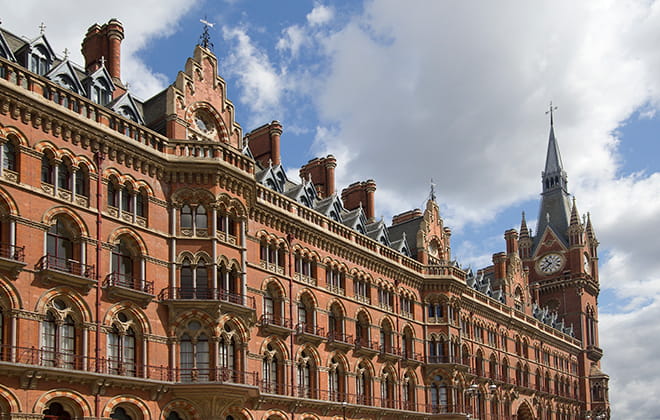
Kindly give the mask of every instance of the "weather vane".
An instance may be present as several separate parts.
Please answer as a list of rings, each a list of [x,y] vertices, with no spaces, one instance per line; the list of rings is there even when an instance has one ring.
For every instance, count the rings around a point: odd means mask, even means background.
[[[210,39],[209,28],[214,26],[214,23],[212,23],[206,20],[206,16],[205,15],[205,19],[200,19],[200,21],[204,26],[203,32],[201,36],[200,37],[200,42],[201,46],[207,49],[212,49],[215,47],[214,46]]]
[[[40,33],[42,36],[45,32],[46,26],[44,23],[44,22],[41,22],[40,26],[39,24]]]
[[[551,126],[553,126],[553,112],[558,109],[558,107],[553,105],[552,101],[551,101],[549,106],[549,110],[545,112],[546,116],[548,114],[550,114],[550,118]]]

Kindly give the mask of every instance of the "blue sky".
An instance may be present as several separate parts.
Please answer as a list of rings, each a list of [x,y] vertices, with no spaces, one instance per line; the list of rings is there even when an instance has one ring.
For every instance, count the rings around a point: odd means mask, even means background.
[[[530,227],[535,227],[549,125],[545,112],[551,100],[558,106],[555,128],[571,190],[582,213],[590,212],[600,243],[600,343],[606,352],[602,368],[610,374],[614,418],[659,419],[660,401],[649,399],[649,390],[660,388],[660,364],[654,348],[660,333],[660,265],[658,238],[660,234],[660,118],[655,114],[660,102],[660,5],[654,1],[594,1],[484,2],[384,1],[205,1],[165,0],[137,2],[122,0],[84,10],[73,0],[51,3],[25,0],[2,12],[2,27],[27,36],[37,36],[39,22],[47,23],[46,35],[56,51],[73,50],[80,61],[79,46],[87,26],[117,16],[125,25],[122,76],[140,98],[146,99],[172,82],[201,36],[200,17],[215,23],[210,33],[237,117],[245,132],[276,118],[283,123],[282,156],[289,173],[295,180],[298,168],[313,157],[332,153],[338,158],[337,183],[340,189],[355,181],[371,178],[377,181],[376,212],[389,222],[392,215],[424,204],[432,178],[446,223],[453,229],[453,254],[461,263],[478,267],[488,264],[493,253],[504,249],[503,231],[519,227],[521,212],[525,210]],[[66,15],[67,25],[58,25]]]

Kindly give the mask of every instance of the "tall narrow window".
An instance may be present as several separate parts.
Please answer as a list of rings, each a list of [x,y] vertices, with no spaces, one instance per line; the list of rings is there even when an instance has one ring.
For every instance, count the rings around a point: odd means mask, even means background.
[[[196,229],[206,229],[207,227],[207,213],[205,207],[202,205],[198,205],[195,211],[195,225]]]
[[[17,162],[16,146],[10,141],[8,141],[3,144],[2,155],[2,168],[7,169],[13,171],[17,170],[16,160]]]
[[[75,324],[72,316],[67,314],[72,310],[63,301],[56,299],[53,303],[51,308],[47,313],[41,325],[43,354],[42,363],[46,366],[50,366],[74,369],[76,341],[75,330]]]
[[[180,362],[180,380],[183,382],[206,381],[209,379],[209,342],[208,337],[205,332],[201,330],[201,324],[197,321],[191,321],[188,324],[185,332],[181,335],[180,340],[179,358]]]
[[[191,207],[187,204],[184,204],[181,209],[180,222],[181,228],[192,228],[193,224],[192,215],[192,211]]]
[[[53,167],[50,158],[46,155],[44,155],[41,160],[41,181],[48,184],[54,184],[53,179]]]
[[[57,218],[55,224],[52,225],[47,234],[47,254],[52,261],[48,263],[52,265],[56,268],[65,271],[70,271],[69,262],[73,257],[73,244],[70,233],[61,218]]]

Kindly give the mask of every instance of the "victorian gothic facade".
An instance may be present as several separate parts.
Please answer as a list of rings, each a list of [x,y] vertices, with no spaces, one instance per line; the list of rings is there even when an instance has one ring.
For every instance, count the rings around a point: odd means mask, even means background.
[[[281,123],[274,121],[244,135],[237,122],[213,53],[198,45],[172,85],[146,101],[136,100],[120,79],[122,23],[115,20],[90,27],[83,42],[83,67],[55,54],[44,34],[30,41],[0,29],[0,419],[266,420],[323,419],[566,419],[609,418],[608,377],[599,370],[597,296],[599,291],[597,241],[590,219],[582,219],[569,195],[557,143],[551,126],[538,226],[534,235],[526,226],[505,232],[506,251],[493,255],[493,265],[472,273],[451,259],[450,229],[444,225],[433,194],[424,208],[395,216],[390,227],[375,218],[375,181],[354,182],[338,194],[334,186],[335,157],[316,158],[300,169],[301,183],[289,181],[280,161]]]

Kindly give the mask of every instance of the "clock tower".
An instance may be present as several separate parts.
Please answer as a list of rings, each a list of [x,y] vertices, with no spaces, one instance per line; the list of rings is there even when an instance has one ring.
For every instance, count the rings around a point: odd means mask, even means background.
[[[565,326],[572,327],[575,338],[581,341],[583,350],[578,361],[579,374],[581,378],[579,392],[586,397],[585,413],[595,418],[600,414],[609,419],[609,405],[607,391],[609,377],[601,371],[599,360],[603,356],[598,341],[598,326],[597,299],[599,292],[597,240],[589,215],[580,218],[575,197],[571,198],[568,189],[567,175],[564,169],[555,133],[551,107],[550,131],[545,166],[542,176],[542,192],[536,232],[532,232],[528,229],[524,214],[521,223],[520,252],[523,263],[529,272],[529,286],[536,304],[541,308],[547,308],[565,322]]]

